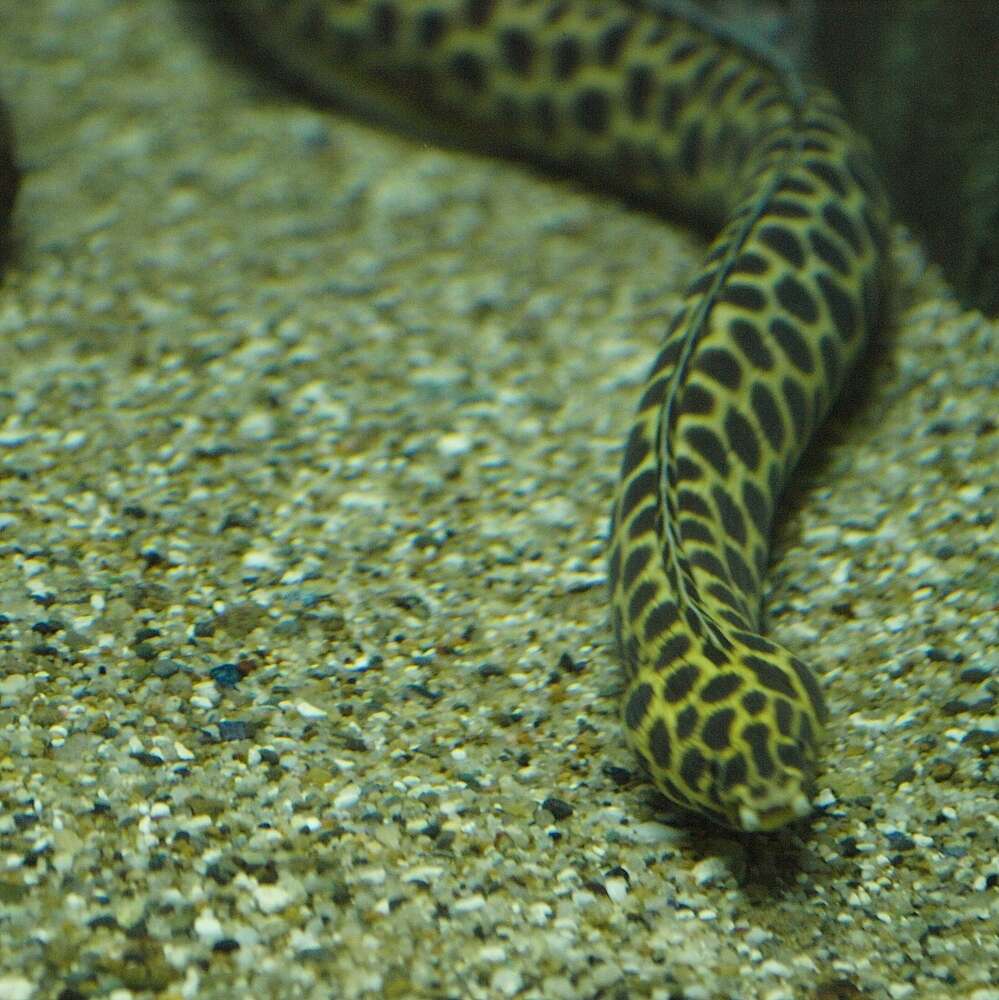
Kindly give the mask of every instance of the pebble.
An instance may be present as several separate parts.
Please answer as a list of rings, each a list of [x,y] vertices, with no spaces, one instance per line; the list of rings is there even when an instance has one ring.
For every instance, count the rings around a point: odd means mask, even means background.
[[[34,984],[27,979],[15,974],[0,976],[0,999],[5,1000],[32,1000],[36,992]]]
[[[306,719],[312,720],[325,718],[329,715],[325,710],[317,707],[306,701],[300,701],[296,703],[295,708],[299,715]]]
[[[221,923],[210,909],[204,909],[198,914],[193,926],[195,933],[202,942],[210,946],[214,944],[225,936],[225,932]]]
[[[252,892],[255,901],[259,909],[266,914],[272,914],[280,912],[290,906],[294,899],[293,894],[279,884],[269,885],[254,885]]]
[[[361,789],[359,784],[351,783],[344,786],[335,796],[332,803],[334,808],[339,811],[348,810],[352,808],[361,800]]]
[[[729,867],[721,857],[710,857],[699,862],[694,866],[693,873],[695,882],[700,886],[711,885],[730,879],[731,875]]]
[[[892,241],[903,280],[890,353],[869,358],[870,387],[798,476],[779,526],[764,613],[773,636],[817,666],[832,713],[823,743],[821,808],[810,825],[729,850],[725,835],[663,812],[620,737],[620,672],[607,641],[604,538],[621,448],[641,380],[701,250],[688,231],[524,167],[412,141],[289,93],[260,89],[255,68],[236,71],[165,5],[146,0],[39,0],[5,4],[1,59],[30,177],[16,219],[17,252],[0,285],[5,404],[0,462],[10,484],[0,520],[8,572],[0,574],[0,908],[0,996],[64,991],[183,1000],[224,996],[475,996],[543,1000],[618,994],[678,1000],[809,998],[839,979],[868,996],[998,998],[989,976],[999,962],[995,936],[986,933],[996,882],[989,775],[995,600],[988,562],[995,429],[986,422],[998,328],[960,309],[900,230]]]

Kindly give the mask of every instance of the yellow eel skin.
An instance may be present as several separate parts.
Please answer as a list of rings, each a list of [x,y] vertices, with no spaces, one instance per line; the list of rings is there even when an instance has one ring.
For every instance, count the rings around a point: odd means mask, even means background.
[[[232,0],[229,11],[253,42],[325,96],[395,120],[442,120],[452,134],[475,131],[487,145],[567,170],[648,204],[696,218],[719,232],[684,295],[649,374],[627,442],[611,520],[609,570],[613,632],[628,679],[623,705],[624,733],[667,798],[732,829],[772,830],[810,813],[820,735],[826,714],[821,689],[810,669],[791,653],[759,634],[759,604],[774,506],[792,467],[835,396],[877,318],[882,295],[888,209],[865,142],[849,128],[830,94],[803,84],[776,61],[699,17],[681,17],[649,0]]]

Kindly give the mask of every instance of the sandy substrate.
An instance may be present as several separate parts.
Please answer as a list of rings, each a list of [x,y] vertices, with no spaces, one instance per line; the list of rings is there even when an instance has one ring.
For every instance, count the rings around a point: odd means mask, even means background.
[[[997,326],[960,307],[900,232],[898,318],[804,464],[779,530],[767,604],[771,631],[817,667],[833,711],[812,828],[747,840],[678,820],[639,778],[618,727],[619,676],[607,639],[602,543],[622,438],[644,372],[702,238],[517,165],[448,152],[365,126],[282,91],[220,52],[185,12],[156,0],[0,0],[0,88],[12,106],[26,179],[15,217],[15,256],[0,289],[0,998],[463,997],[821,1000],[999,999],[999,748],[996,558]]]

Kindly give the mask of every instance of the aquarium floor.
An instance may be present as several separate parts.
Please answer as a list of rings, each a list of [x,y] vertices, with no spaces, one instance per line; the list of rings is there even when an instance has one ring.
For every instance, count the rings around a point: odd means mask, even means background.
[[[817,814],[810,827],[744,840],[672,815],[641,781],[618,727],[619,676],[607,639],[603,538],[622,440],[640,381],[683,283],[703,253],[702,237],[561,180],[376,130],[282,90],[223,52],[189,8],[148,0],[0,0],[0,88],[12,105],[26,177],[15,220],[16,249],[0,295],[0,998],[656,997],[660,1000],[999,999],[999,657],[996,622],[996,326],[961,308],[901,229],[896,232],[897,312],[803,464],[780,520],[766,605],[769,629],[821,673],[831,708]]]

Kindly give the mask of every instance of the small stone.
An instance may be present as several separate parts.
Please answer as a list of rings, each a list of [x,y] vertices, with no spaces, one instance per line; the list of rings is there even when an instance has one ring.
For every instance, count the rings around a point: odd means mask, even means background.
[[[287,908],[293,902],[293,896],[287,889],[278,884],[259,885],[254,889],[253,894],[258,907],[264,914],[274,914]]]
[[[684,835],[682,830],[669,827],[653,820],[634,824],[631,828],[631,836],[635,843],[644,845],[669,844],[680,844]]]
[[[898,831],[888,832],[886,836],[887,841],[890,847],[895,850],[904,851],[912,850],[915,846],[915,842],[908,835]]]
[[[511,997],[516,995],[522,989],[523,981],[520,972],[510,967],[503,967],[495,971],[492,976],[490,982],[491,987],[495,994]]]
[[[461,914],[475,912],[484,908],[486,901],[484,896],[480,894],[475,894],[457,899],[450,909],[456,914]]]
[[[729,868],[721,857],[709,857],[697,863],[693,869],[693,875],[696,883],[700,886],[714,885],[724,881],[730,876]]]
[[[219,737],[221,741],[234,741],[248,738],[249,734],[249,726],[245,721],[237,720],[225,720],[218,723]]]
[[[296,704],[296,710],[303,718],[310,719],[317,719],[326,718],[328,714],[326,711],[311,704],[305,701],[301,701]]]
[[[543,801],[542,806],[545,809],[553,816],[556,821],[567,819],[573,814],[573,807],[568,803],[556,797],[548,797]]]
[[[180,669],[180,665],[175,660],[168,658],[161,658],[154,664],[152,672],[156,676],[165,679],[170,677],[177,673]]]
[[[627,880],[619,877],[607,878],[604,883],[604,887],[608,897],[614,902],[620,904],[627,898],[629,886]]]
[[[5,1000],[29,1000],[35,995],[35,986],[26,978],[16,975],[0,976],[0,996]]]
[[[359,785],[352,783],[347,785],[334,797],[333,804],[334,808],[340,810],[344,810],[352,808],[361,799],[361,790]]]
[[[274,435],[276,427],[276,421],[272,413],[268,411],[256,410],[244,415],[238,425],[238,431],[241,436],[252,441],[266,441]]]
[[[224,663],[212,668],[209,672],[209,676],[214,680],[217,685],[224,688],[235,687],[241,678],[241,675],[237,666],[233,663]]]
[[[210,908],[201,912],[195,920],[193,928],[198,938],[205,944],[211,946],[224,937],[224,931],[222,925]]]

